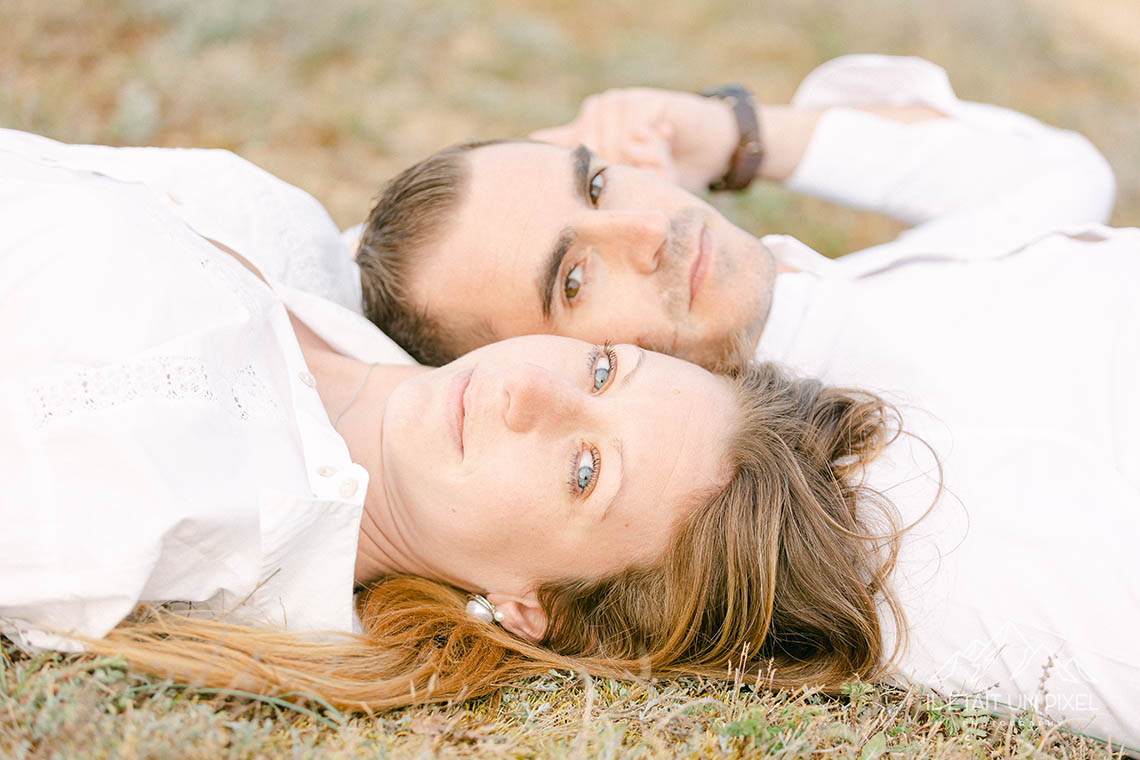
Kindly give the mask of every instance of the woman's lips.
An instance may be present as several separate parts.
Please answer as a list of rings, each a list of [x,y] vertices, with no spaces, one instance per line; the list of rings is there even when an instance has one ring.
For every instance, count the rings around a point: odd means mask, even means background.
[[[448,418],[450,422],[449,430],[462,459],[465,451],[464,442],[464,432],[466,412],[465,394],[475,369],[469,369],[458,372],[450,383],[447,402]]]
[[[698,239],[698,252],[693,262],[690,277],[690,299],[689,303],[690,309],[697,293],[703,282],[709,265],[711,249],[710,238],[707,226],[703,226]]]

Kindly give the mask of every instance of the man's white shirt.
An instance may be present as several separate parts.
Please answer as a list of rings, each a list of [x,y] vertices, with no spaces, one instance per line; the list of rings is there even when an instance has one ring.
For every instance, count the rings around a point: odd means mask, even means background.
[[[937,504],[906,538],[894,578],[911,633],[898,667],[901,676],[949,694],[974,695],[981,706],[1031,707],[1096,736],[1140,747],[1140,567],[1131,558],[1140,529],[1140,343],[1140,230],[1103,227],[1114,197],[1113,177],[1104,160],[1084,139],[998,107],[959,102],[937,66],[914,59],[856,56],[832,61],[807,78],[793,102],[806,106],[853,106],[828,110],[789,186],[797,191],[885,213],[915,226],[894,241],[831,261],[789,237],[763,238],[779,260],[800,271],[777,277],[771,313],[755,354],[831,383],[877,391],[900,407],[906,428],[938,454],[945,491],[937,494],[938,465],[922,442],[903,436],[867,472],[868,483],[889,496],[909,523]],[[860,105],[919,105],[940,109],[947,118],[903,125],[858,109]],[[890,648],[899,638],[889,625],[883,637]]]

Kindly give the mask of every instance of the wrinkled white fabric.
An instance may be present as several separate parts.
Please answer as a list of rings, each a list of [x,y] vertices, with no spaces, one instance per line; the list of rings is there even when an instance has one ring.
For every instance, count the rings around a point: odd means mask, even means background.
[[[359,278],[326,214],[312,198],[225,152],[68,146],[31,135],[0,129],[0,525],[0,630],[25,647],[78,648],[67,634],[101,637],[141,602],[184,601],[295,630],[353,631],[352,587],[360,518],[368,478],[329,423],[286,313],[286,307],[341,351],[369,362],[408,363],[407,356],[359,314]],[[235,249],[257,266],[273,286],[269,287],[206,237]]]
[[[950,118],[904,125],[847,107],[827,111],[790,186],[799,191],[888,214],[915,226],[895,241],[831,261],[786,236],[763,239],[780,259],[802,271],[778,276],[772,311],[756,353],[832,383],[876,390],[901,407],[906,427],[938,452],[946,489],[929,515],[905,539],[894,581],[908,618],[909,644],[900,661],[900,676],[947,693],[976,695],[979,707],[1034,707],[1070,728],[1140,747],[1140,570],[1130,556],[1140,529],[1140,332],[1140,230],[1104,228],[1114,195],[1112,175],[1102,157],[1082,138],[997,107],[957,102],[940,68],[915,59],[856,56],[831,62],[807,78],[795,101],[805,105],[929,104]],[[920,517],[936,498],[937,469],[927,449],[904,437],[870,468],[869,482],[892,499],[907,523]],[[889,625],[883,639],[892,648],[898,635]]]

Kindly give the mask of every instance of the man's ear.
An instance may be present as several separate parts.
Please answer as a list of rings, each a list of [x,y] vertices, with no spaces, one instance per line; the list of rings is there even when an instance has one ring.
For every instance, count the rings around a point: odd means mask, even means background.
[[[504,629],[520,637],[536,643],[544,637],[548,622],[546,614],[535,595],[530,593],[524,596],[518,596],[490,593],[486,597],[502,616],[500,623]]]

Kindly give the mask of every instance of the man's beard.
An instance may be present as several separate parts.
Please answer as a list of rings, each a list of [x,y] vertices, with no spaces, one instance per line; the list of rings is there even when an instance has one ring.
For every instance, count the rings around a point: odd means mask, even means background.
[[[740,325],[731,329],[717,339],[709,341],[700,351],[685,355],[677,351],[675,346],[645,346],[657,352],[674,355],[700,365],[713,372],[731,374],[739,370],[752,359],[758,342],[771,310],[772,300],[771,296],[772,278],[764,276],[763,271],[774,268],[773,255],[759,239],[752,238],[758,248],[754,255],[767,258],[768,267],[759,266],[760,275],[756,283],[757,295],[753,308]],[[678,240],[671,265],[680,269],[684,286],[682,292],[688,297],[687,267],[682,266],[688,260],[684,258],[685,244],[691,243],[690,235],[700,228],[701,218],[699,210],[685,210],[678,214],[672,228],[675,233],[669,247],[674,250],[674,242]],[[678,314],[673,313],[673,319],[680,321]],[[683,314],[688,315],[687,300]],[[769,289],[765,295],[761,292],[765,287]]]
[[[647,341],[642,347],[654,352],[673,356],[697,364],[712,372],[720,374],[733,374],[741,369],[751,360],[758,337],[759,326],[754,321],[733,331],[698,355],[680,353],[672,346],[655,344]]]
[[[662,291],[666,312],[674,323],[681,323],[689,314],[689,252],[693,250],[695,243],[694,238],[701,228],[703,216],[701,209],[694,207],[685,208],[674,214],[670,220],[669,240],[658,267],[664,270],[660,279],[664,284]]]
[[[770,250],[762,242],[756,240],[760,249],[757,254],[767,258],[770,270],[768,277],[761,277],[762,282],[758,284],[759,288],[766,288],[767,292],[761,296],[759,289],[754,311],[739,328],[731,332],[724,342],[718,365],[719,371],[731,371],[742,367],[753,358],[762,333],[770,315],[773,303],[775,275],[774,268],[774,258]]]

